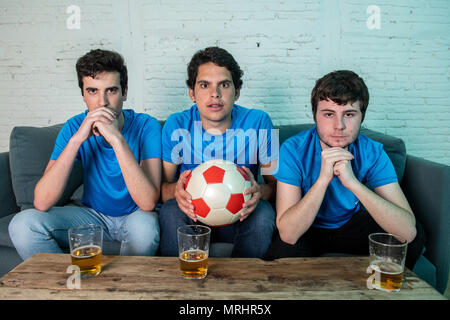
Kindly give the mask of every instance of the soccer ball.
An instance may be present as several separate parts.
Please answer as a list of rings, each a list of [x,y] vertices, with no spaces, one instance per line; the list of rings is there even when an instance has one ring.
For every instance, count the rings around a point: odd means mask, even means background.
[[[194,207],[194,212],[200,222],[212,226],[223,226],[231,224],[239,220],[244,202],[250,199],[251,195],[244,195],[243,192],[251,186],[250,179],[244,170],[234,163],[226,160],[209,160],[196,167],[187,178],[185,185],[185,189],[192,197],[192,203]]]

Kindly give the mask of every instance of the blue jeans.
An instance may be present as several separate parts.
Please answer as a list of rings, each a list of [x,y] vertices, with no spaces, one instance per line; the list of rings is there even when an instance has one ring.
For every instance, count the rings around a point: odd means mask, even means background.
[[[242,222],[239,221],[229,226],[217,227],[211,227],[211,243],[216,242],[226,242],[234,244],[231,257],[253,257],[262,258],[270,245],[275,227],[275,211],[269,202],[261,200],[254,211]],[[176,199],[173,198],[165,202],[162,207],[159,215],[159,219],[161,230],[161,241],[160,248],[162,256],[178,256],[178,248],[177,229],[179,226],[196,224],[186,214],[179,209]],[[202,224],[198,221],[197,224]]]
[[[148,256],[155,255],[159,245],[160,234],[159,230],[158,215],[154,212],[149,212],[138,210],[130,214],[118,217],[111,217],[100,213],[88,207],[80,206],[65,206],[63,207],[54,207],[47,212],[43,212],[35,209],[28,209],[18,213],[11,221],[9,225],[9,235],[20,256],[25,260],[36,253],[62,253],[64,249],[69,248],[68,229],[74,226],[89,224],[99,225],[103,227],[103,239],[110,241],[121,241],[121,255],[137,255]]]

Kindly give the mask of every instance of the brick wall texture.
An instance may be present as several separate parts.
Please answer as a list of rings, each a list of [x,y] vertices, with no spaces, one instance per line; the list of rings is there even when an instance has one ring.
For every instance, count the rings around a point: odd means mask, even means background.
[[[129,70],[129,94],[125,107],[148,113],[159,119],[166,119],[170,114],[191,107],[185,82],[187,64],[196,50],[217,44],[231,52],[244,70],[244,83],[238,103],[244,106],[262,109],[269,113],[275,125],[311,122],[310,93],[316,79],[333,70],[348,69],[356,72],[365,79],[371,97],[364,126],[402,138],[410,154],[450,165],[450,101],[448,97],[450,70],[450,0],[406,1],[372,0],[368,1],[308,0],[247,0],[209,0],[189,1],[167,0],[38,0],[0,0],[0,152],[9,150],[9,136],[13,127],[18,125],[45,126],[59,123],[84,110],[74,67],[77,58],[93,48],[103,48],[118,51],[125,57]],[[71,6],[78,8],[78,12],[70,10]]]

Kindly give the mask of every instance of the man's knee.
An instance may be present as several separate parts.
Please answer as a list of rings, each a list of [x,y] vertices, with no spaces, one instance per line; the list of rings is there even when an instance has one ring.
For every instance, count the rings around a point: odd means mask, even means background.
[[[43,219],[42,212],[35,209],[27,209],[20,212],[15,215],[9,224],[8,229],[11,239],[16,238],[19,236],[26,236],[30,234],[30,231],[43,231],[42,225]]]
[[[155,212],[151,212],[143,211],[139,210],[139,211],[132,214],[127,218],[127,232],[137,235],[150,235],[159,242],[159,238],[160,230],[158,219],[158,214]]]

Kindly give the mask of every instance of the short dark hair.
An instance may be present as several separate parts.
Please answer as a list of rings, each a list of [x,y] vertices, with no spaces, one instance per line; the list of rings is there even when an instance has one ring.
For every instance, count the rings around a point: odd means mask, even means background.
[[[76,68],[79,86],[83,96],[83,77],[89,76],[93,78],[98,74],[104,72],[112,72],[117,71],[120,75],[120,83],[122,91],[122,94],[125,94],[125,90],[127,86],[128,77],[127,76],[127,68],[125,65],[123,57],[117,52],[99,49],[91,50],[91,51],[79,58],[76,64]]]
[[[192,58],[187,68],[188,78],[186,81],[187,86],[192,89],[194,89],[198,73],[198,69],[200,65],[211,62],[221,67],[226,67],[230,72],[232,76],[234,86],[237,90],[241,88],[243,82],[240,78],[243,76],[243,72],[240,68],[238,64],[231,54],[224,49],[217,47],[209,47],[202,50],[197,51]]]
[[[311,94],[311,102],[314,121],[316,118],[317,106],[320,101],[329,99],[338,104],[339,105],[346,105],[348,102],[353,103],[360,100],[360,109],[362,113],[362,122],[364,119],[365,114],[369,101],[369,92],[362,78],[352,71],[346,70],[340,70],[332,72],[317,80]]]

